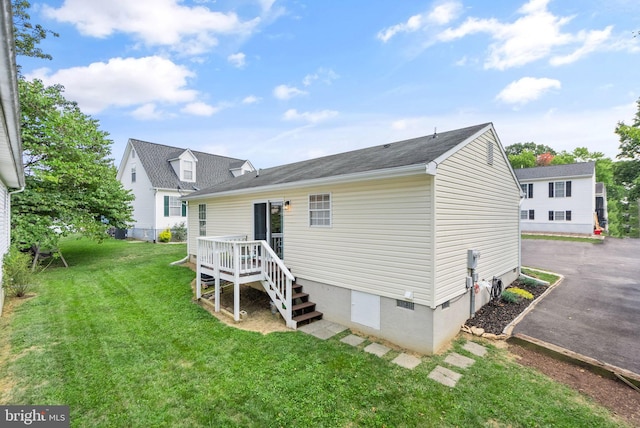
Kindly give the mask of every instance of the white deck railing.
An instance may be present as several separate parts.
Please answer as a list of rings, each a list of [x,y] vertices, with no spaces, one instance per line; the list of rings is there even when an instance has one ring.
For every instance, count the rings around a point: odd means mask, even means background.
[[[262,240],[248,241],[246,235],[233,235],[220,237],[198,237],[196,297],[200,299],[202,295],[202,282],[201,277],[203,273],[213,276],[215,281],[215,311],[220,311],[220,280],[225,279],[234,283],[234,317],[235,321],[240,321],[240,284],[245,283],[260,281],[273,302],[284,318],[288,327],[295,328],[297,324],[292,319],[292,284],[295,278],[267,242]]]

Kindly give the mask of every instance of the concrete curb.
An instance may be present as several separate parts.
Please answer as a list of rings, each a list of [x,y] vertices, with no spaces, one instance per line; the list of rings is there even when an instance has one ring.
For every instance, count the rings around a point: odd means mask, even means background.
[[[516,344],[545,354],[551,357],[561,360],[566,361],[585,368],[597,374],[616,380],[620,380],[639,392],[640,384],[640,374],[635,373],[625,369],[617,367],[577,353],[556,345],[519,333],[509,338],[507,342]]]
[[[504,328],[502,333],[507,336],[507,340],[510,336],[514,328],[530,311],[534,309],[537,304],[543,299],[554,289],[561,284],[564,279],[563,275],[556,273],[544,271],[536,269],[529,268],[529,269],[539,271],[537,272],[547,273],[559,276],[559,279],[554,283],[548,286],[547,290],[539,296],[522,312],[510,323]]]

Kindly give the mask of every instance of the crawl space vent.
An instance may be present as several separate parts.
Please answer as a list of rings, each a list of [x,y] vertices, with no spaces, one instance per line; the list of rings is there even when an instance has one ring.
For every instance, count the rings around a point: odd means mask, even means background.
[[[414,310],[414,302],[410,302],[401,300],[396,300],[397,304],[397,307],[400,307],[405,309]]]

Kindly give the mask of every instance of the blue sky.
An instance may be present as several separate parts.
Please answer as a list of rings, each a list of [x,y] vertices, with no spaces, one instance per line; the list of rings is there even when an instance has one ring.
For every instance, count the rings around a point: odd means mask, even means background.
[[[113,141],[113,158],[120,162],[128,137],[250,160],[255,167],[261,168],[414,137],[492,121],[504,146],[529,140],[564,151],[583,146],[615,158],[619,142],[614,130],[618,121],[632,122],[640,92],[640,38],[632,34],[640,28],[640,3],[636,0],[425,1],[197,0],[32,0],[31,20],[61,34],[59,38],[47,38],[40,46],[54,57],[52,61],[18,58],[26,78],[40,78],[47,84],[60,83],[66,87],[65,97],[77,101],[83,111],[97,119]]]

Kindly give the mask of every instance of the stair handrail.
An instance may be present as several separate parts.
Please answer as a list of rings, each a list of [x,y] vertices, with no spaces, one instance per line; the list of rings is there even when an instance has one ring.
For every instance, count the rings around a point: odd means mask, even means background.
[[[296,328],[296,323],[292,318],[292,285],[295,280],[295,278],[291,272],[280,258],[265,240],[260,240],[261,246],[265,253],[261,256],[262,260],[261,267],[263,275],[271,290],[284,305],[276,305],[286,322],[287,327]]]

